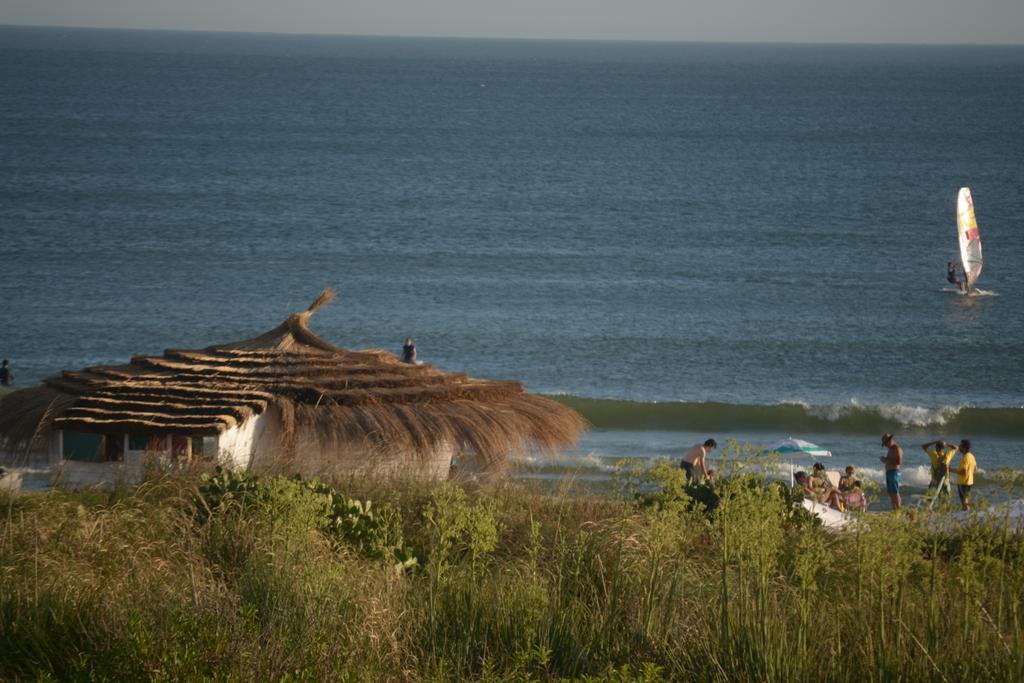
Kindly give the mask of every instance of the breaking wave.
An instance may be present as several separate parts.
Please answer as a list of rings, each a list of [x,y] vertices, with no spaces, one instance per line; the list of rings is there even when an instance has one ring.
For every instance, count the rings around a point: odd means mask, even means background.
[[[922,488],[927,487],[931,479],[931,472],[929,466],[917,465],[912,466],[906,466],[902,468],[902,483],[907,486]],[[867,478],[882,486],[885,484],[885,472],[883,468],[862,467],[857,470],[859,478]],[[955,488],[955,476],[951,480]]]
[[[579,411],[595,428],[615,430],[706,431],[762,431],[804,433],[876,434],[886,431],[933,433],[940,430],[962,435],[1024,436],[1024,407],[983,408],[948,406],[935,408],[901,405],[863,405],[856,401],[834,405],[815,405],[799,402],[783,402],[772,405],[736,404],[716,402],[645,402],[611,399],[599,399],[556,394],[552,398]]]
[[[608,474],[614,473],[617,469],[617,463],[622,459],[611,456],[603,456],[592,453],[580,455],[529,455],[516,457],[512,460],[512,464],[519,469],[527,469],[539,471],[570,472],[574,471],[589,472],[598,472]]]

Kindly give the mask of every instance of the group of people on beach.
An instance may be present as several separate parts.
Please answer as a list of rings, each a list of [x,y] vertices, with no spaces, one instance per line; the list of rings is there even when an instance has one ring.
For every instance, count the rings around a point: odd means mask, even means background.
[[[956,447],[940,438],[920,445],[931,460],[931,472],[929,491],[935,496],[950,493],[949,475],[954,472],[957,476],[957,489],[963,511],[970,510],[970,496],[974,483],[974,476],[977,469],[976,459],[971,450],[971,443],[969,439],[962,439]],[[886,490],[890,498],[892,509],[896,510],[902,507],[900,488],[901,484],[901,469],[903,461],[903,449],[896,441],[893,434],[887,433],[882,435],[881,444],[887,448],[886,455],[879,458],[885,467]],[[957,468],[950,468],[951,461],[959,451],[961,455]]]
[[[957,446],[940,439],[920,445],[928,455],[931,461],[931,479],[929,485],[929,490],[934,496],[950,494],[949,474],[956,473],[958,480],[957,489],[963,510],[969,510],[970,504],[970,496],[974,483],[974,475],[977,469],[977,461],[971,450],[971,441],[963,438]],[[957,468],[951,469],[950,464],[953,458],[957,453],[961,454]]]
[[[807,475],[806,471],[799,471],[794,476],[794,488],[806,498],[833,508],[842,512],[856,510],[865,510],[868,505],[868,499],[863,489],[863,483],[857,478],[855,466],[848,465],[836,485],[832,483],[823,464],[815,463],[812,469],[812,475]]]
[[[934,499],[941,495],[950,495],[950,474],[956,474],[958,495],[964,512],[970,509],[970,500],[977,464],[969,439],[962,439],[957,446],[940,438],[920,445],[931,461],[931,475],[928,489]],[[866,509],[868,504],[862,482],[857,478],[854,466],[848,465],[836,485],[831,481],[823,464],[815,462],[810,475],[801,470],[794,475],[794,488],[809,499],[841,511]],[[890,432],[881,436],[881,445],[886,448],[886,455],[879,457],[885,468],[885,485],[893,511],[902,508],[901,487],[902,481],[903,449]],[[689,481],[710,480],[715,472],[707,467],[707,455],[718,447],[713,437],[701,444],[696,444],[683,453],[680,464]],[[951,462],[958,452],[961,456],[956,467],[951,467]]]

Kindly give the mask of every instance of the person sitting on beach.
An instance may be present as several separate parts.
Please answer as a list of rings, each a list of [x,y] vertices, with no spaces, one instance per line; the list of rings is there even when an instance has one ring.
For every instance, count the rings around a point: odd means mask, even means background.
[[[961,454],[957,469],[955,469],[958,479],[958,492],[962,505],[962,509],[967,512],[970,508],[970,504],[969,497],[974,484],[974,476],[977,466],[975,457],[970,450],[971,446],[971,442],[967,439],[963,439],[957,449]]]
[[[964,287],[962,282],[958,279],[955,264],[952,262],[947,262],[947,282],[957,285],[960,291],[963,291]]]
[[[862,484],[860,480],[855,480],[850,485],[850,489],[844,494],[844,502],[847,509],[852,511],[857,510],[862,511],[867,509],[868,504],[868,500],[862,489]]]
[[[806,472],[801,470],[795,473],[794,478],[793,490],[802,494],[807,498],[814,499],[815,495]]]
[[[956,447],[940,439],[920,445],[923,451],[928,455],[931,461],[931,479],[928,486],[929,490],[936,489],[936,495],[941,494],[949,495],[950,491],[949,472],[949,464],[957,451]]]
[[[839,489],[841,493],[846,493],[854,489],[856,476],[855,475],[855,466],[849,465],[845,467],[843,476],[839,479]]]
[[[706,458],[708,453],[717,448],[717,443],[713,438],[709,438],[702,445],[698,444],[691,447],[682,455],[680,466],[684,469],[688,482],[695,482],[694,473],[695,469],[699,470],[702,479],[708,479],[708,470],[706,464]]]
[[[807,498],[813,501],[833,508],[842,512],[845,512],[845,505],[838,491],[832,488],[815,487],[812,478],[807,476],[806,472],[800,471],[795,474],[796,483],[795,488]]]
[[[411,337],[405,339],[405,343],[402,349],[402,362],[410,364],[419,364],[416,358],[417,353],[416,348]]]
[[[823,490],[832,488],[832,484],[828,477],[825,466],[821,463],[814,463],[812,470],[811,481],[812,487]]]

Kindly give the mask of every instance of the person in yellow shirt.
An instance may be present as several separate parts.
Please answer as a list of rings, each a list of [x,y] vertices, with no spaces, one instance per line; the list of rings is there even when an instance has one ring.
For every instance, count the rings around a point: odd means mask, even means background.
[[[939,439],[921,445],[922,450],[924,450],[931,460],[931,480],[928,486],[929,490],[936,489],[935,494],[950,494],[949,465],[957,451],[956,447],[943,440]]]
[[[969,510],[969,498],[974,482],[974,476],[977,466],[975,457],[970,450],[971,444],[968,439],[963,439],[957,448],[961,455],[956,471],[958,479],[958,492],[962,505],[962,509],[965,511]]]

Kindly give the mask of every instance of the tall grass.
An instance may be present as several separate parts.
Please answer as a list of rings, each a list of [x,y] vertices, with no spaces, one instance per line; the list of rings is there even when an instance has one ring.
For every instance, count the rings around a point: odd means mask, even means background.
[[[56,492],[0,499],[0,679],[23,680],[660,680],[759,681],[772,680],[1024,680],[1024,541],[998,520],[950,530],[939,518],[873,515],[849,533],[831,534],[793,509],[787,492],[737,468],[711,488],[686,486],[676,468],[665,464],[644,473],[632,496],[542,494],[524,485],[428,485],[346,481],[334,483],[351,501],[296,480],[277,477],[223,484],[215,496],[189,478],[155,479],[136,489],[107,494]],[[416,563],[398,562],[370,537],[416,556]],[[373,497],[372,524],[364,505]]]

